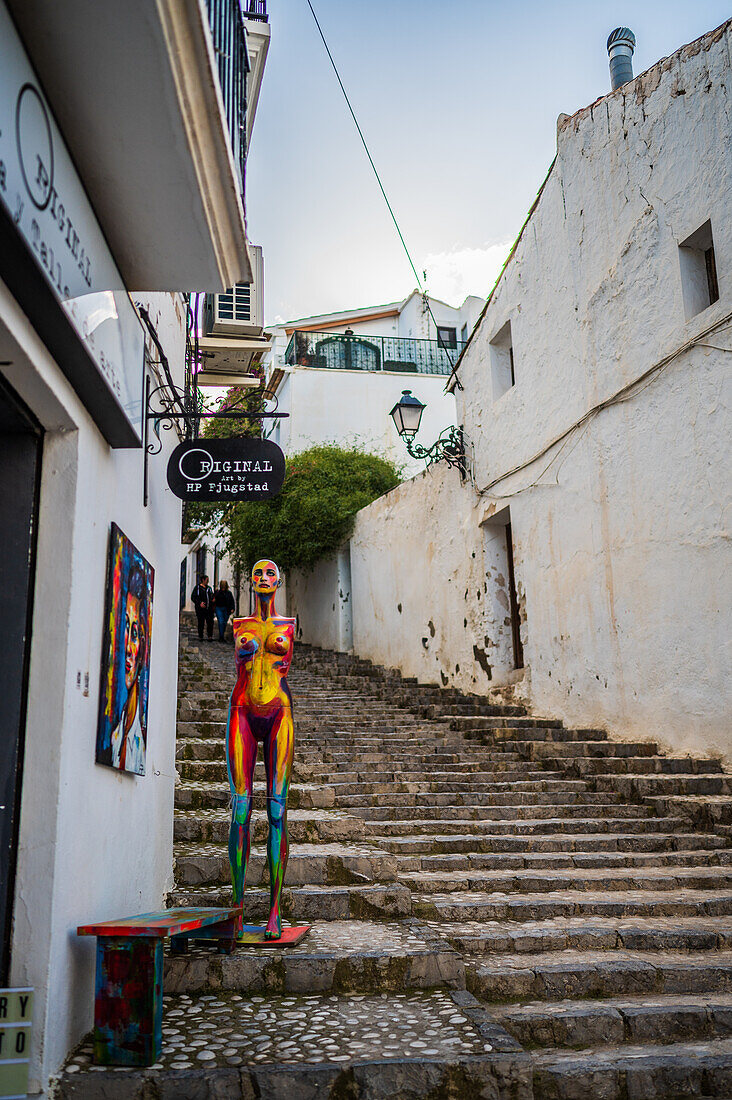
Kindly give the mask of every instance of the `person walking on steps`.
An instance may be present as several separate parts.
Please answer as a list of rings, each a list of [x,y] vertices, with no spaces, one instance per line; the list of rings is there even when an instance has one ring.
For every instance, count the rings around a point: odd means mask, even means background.
[[[214,605],[219,631],[219,642],[225,642],[225,630],[229,617],[235,608],[235,600],[226,580],[221,580],[219,586],[214,595]]]
[[[207,637],[210,642],[213,638],[214,594],[208,583],[208,576],[202,575],[198,583],[194,588],[191,594],[191,599],[194,605],[197,621],[199,639],[203,641],[204,633],[204,622],[207,629]]]

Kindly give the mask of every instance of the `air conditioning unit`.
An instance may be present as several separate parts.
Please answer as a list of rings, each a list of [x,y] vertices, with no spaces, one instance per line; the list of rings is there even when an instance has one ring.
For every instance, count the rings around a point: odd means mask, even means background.
[[[263,256],[261,247],[249,245],[254,277],[253,283],[239,283],[222,293],[206,295],[204,303],[204,335],[226,335],[259,336],[264,328],[263,302]]]

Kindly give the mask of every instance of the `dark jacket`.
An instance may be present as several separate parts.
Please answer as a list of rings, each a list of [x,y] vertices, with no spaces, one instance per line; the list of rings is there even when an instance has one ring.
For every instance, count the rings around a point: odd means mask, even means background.
[[[191,594],[191,598],[197,614],[201,614],[213,608],[214,598],[212,587],[199,584],[195,586]],[[205,609],[200,606],[205,599]]]
[[[226,610],[229,615],[235,610],[235,601],[232,592],[227,589],[225,590],[217,589],[214,594],[214,605],[217,609],[222,608]]]

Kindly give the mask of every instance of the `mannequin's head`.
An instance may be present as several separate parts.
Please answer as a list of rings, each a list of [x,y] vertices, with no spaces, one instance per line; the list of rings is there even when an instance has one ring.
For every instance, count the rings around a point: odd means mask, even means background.
[[[280,572],[278,566],[271,560],[263,559],[254,564],[252,571],[252,584],[256,593],[263,596],[272,595],[275,593],[280,584]]]

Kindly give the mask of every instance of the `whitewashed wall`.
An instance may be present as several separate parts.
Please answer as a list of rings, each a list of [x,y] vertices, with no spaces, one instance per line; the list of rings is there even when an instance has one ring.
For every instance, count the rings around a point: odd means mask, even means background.
[[[443,429],[455,423],[456,412],[454,396],[444,392],[446,378],[442,376],[337,370],[322,370],[294,367],[282,384],[279,409],[290,414],[289,419],[282,420],[272,437],[289,455],[317,444],[334,443],[344,447],[354,446],[386,458],[403,468],[407,477],[423,469],[424,464],[410,458],[389,414],[405,389],[409,389],[426,405],[417,441],[431,445]]]
[[[457,685],[468,691],[485,692],[491,684],[489,678],[477,663],[472,647],[484,648],[484,580],[479,550],[479,513],[472,495],[461,490],[458,472],[441,463],[402,485],[359,512],[351,542],[354,652],[379,664],[397,668],[423,682]]]
[[[297,615],[301,640],[345,652],[352,647],[344,642],[351,637],[354,653],[418,679],[422,682],[455,686],[469,693],[483,694],[497,688],[526,694],[525,675],[514,670],[507,633],[506,569],[491,553],[491,527],[482,523],[487,509],[453,469],[439,463],[385,495],[358,513],[347,554],[319,563],[312,572],[289,574],[289,614]],[[339,626],[346,606],[352,621],[350,632]],[[350,601],[346,584],[350,567]]]
[[[296,639],[307,643],[344,652],[351,651],[353,644],[353,636],[350,553],[347,545],[337,553],[333,559],[320,562],[310,571],[291,571],[287,578],[287,604],[287,615],[297,618]]]
[[[730,128],[730,28],[705,37],[649,70],[632,84],[572,117],[559,117],[557,159],[539,201],[461,365],[458,409],[475,449],[476,482],[480,488],[535,454],[593,407],[732,310],[732,132]],[[655,736],[680,748],[730,750],[729,587],[722,582],[729,563],[723,470],[730,467],[729,354],[700,346],[679,356],[637,396],[599,413],[585,429],[522,472],[501,481],[484,499],[495,510],[509,505],[526,596],[526,653],[534,705],[580,723],[597,723],[629,734]],[[687,321],[683,298],[679,244],[711,218],[721,299]],[[516,385],[495,400],[490,342],[508,320],[512,326]],[[731,348],[730,329],[707,342]]]
[[[36,993],[30,1092],[38,1092],[93,1021],[94,939],[76,937],[76,925],[127,916],[161,907],[172,884],[172,828],[175,769],[180,503],[165,486],[167,457],[178,438],[164,438],[165,450],[150,460],[150,507],[142,508],[142,451],[112,451],[9,295],[0,290],[0,321],[17,342],[18,356],[7,376],[47,429],[44,441],[19,847],[13,930],[11,984],[34,986]],[[94,764],[109,529],[114,520],[155,568],[146,776],[131,776]],[[142,295],[180,384],[185,344],[185,314],[177,295]]]
[[[517,692],[540,714],[564,718],[568,724],[605,727],[616,736],[653,738],[677,751],[732,753],[728,501],[724,472],[730,468],[730,353],[701,345],[680,354],[632,399],[606,409],[539,460],[480,495],[442,466],[414,478],[359,513],[351,542],[354,652],[418,678],[483,693],[497,686]],[[557,162],[461,365],[458,413],[472,449],[478,490],[542,450],[597,404],[732,312],[732,133],[729,129],[732,45],[728,27],[664,60],[629,86],[559,124]],[[678,245],[709,218],[712,225],[721,300],[686,320]],[[511,521],[525,670],[512,671],[503,529]],[[516,385],[494,400],[490,343],[509,320],[512,328]],[[732,349],[731,327],[701,341]]]

